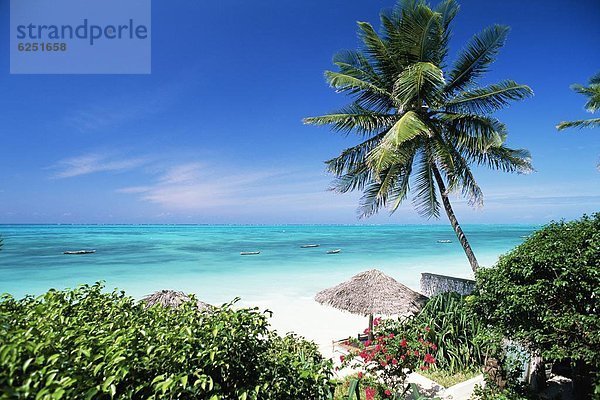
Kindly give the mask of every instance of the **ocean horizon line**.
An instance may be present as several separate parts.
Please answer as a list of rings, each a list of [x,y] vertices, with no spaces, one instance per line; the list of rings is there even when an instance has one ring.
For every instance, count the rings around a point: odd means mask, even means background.
[[[254,227],[291,226],[295,226],[299,227],[304,226],[337,226],[397,226],[416,227],[421,226],[425,227],[440,226],[452,227],[447,223],[382,223],[364,224],[358,223],[354,224],[348,223],[266,223],[187,223],[0,223],[0,227],[17,226],[192,226],[221,227],[225,226],[238,227]],[[494,225],[511,226],[545,226],[553,221],[549,221],[544,223],[506,223],[496,222],[465,223],[460,226],[490,226]]]

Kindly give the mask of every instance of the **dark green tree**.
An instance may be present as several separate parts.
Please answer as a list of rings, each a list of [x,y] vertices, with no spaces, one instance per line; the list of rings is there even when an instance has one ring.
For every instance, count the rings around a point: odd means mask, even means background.
[[[507,26],[494,25],[475,35],[458,56],[452,67],[447,67],[448,44],[451,34],[451,24],[459,8],[454,0],[446,0],[433,10],[425,1],[403,0],[390,11],[381,13],[381,32],[377,33],[370,23],[358,22],[362,47],[357,51],[344,51],[335,56],[334,63],[339,70],[325,72],[328,83],[337,91],[350,95],[354,101],[343,109],[326,115],[306,118],[305,124],[328,125],[335,131],[358,134],[362,139],[360,143],[342,151],[340,155],[326,162],[329,171],[337,177],[333,189],[343,193],[355,190],[362,190],[361,215],[368,216],[387,206],[393,213],[413,189],[413,203],[421,215],[428,218],[438,218],[443,207],[473,269],[478,267],[477,260],[452,208],[449,195],[459,191],[473,206],[482,204],[483,196],[470,168],[475,164],[508,172],[532,172],[529,153],[525,150],[516,150],[506,147],[507,127],[491,114],[510,103],[532,95],[531,88],[509,80],[481,87],[476,83],[489,68],[506,39],[509,30]]]
[[[534,234],[531,238],[500,259],[494,268],[480,269],[477,274],[477,288],[474,303],[474,309],[493,331],[523,344],[549,361],[572,361],[576,385],[580,399],[589,398],[591,389],[591,378],[596,374],[596,382],[600,385],[597,375],[600,367],[600,213],[574,222],[552,223]]]

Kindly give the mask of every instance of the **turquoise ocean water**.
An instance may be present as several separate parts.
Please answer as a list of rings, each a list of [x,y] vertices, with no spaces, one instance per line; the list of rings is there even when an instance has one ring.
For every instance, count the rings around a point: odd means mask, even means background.
[[[203,300],[216,303],[229,301],[238,295],[248,302],[280,296],[312,297],[317,291],[340,282],[365,269],[378,268],[411,287],[418,289],[421,271],[468,277],[471,269],[449,225],[373,225],[327,226],[321,225],[239,226],[165,225],[0,225],[0,233],[4,238],[4,247],[0,254],[0,293],[8,292],[17,297],[27,294],[39,294],[50,288],[63,288],[103,280],[108,288],[118,288],[137,298],[158,289],[169,288],[195,293]],[[465,230],[482,265],[491,266],[498,257],[523,241],[537,226],[515,225],[465,225]],[[95,249],[97,253],[86,255],[63,255],[64,250]],[[240,256],[240,251],[261,251],[258,256]],[[319,248],[301,249],[302,244],[320,244]],[[327,255],[326,250],[342,249],[340,254]],[[437,240],[451,240],[451,243],[439,244]]]

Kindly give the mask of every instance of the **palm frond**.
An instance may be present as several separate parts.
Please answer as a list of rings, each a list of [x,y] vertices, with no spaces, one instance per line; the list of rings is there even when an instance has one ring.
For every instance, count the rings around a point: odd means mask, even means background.
[[[368,183],[372,182],[372,171],[363,164],[356,167],[344,174],[336,178],[332,183],[329,190],[340,193],[345,193],[356,190],[363,190]]]
[[[341,73],[356,77],[364,80],[379,87],[386,87],[385,81],[384,83],[380,74],[376,71],[374,67],[366,56],[359,52],[350,50],[346,50],[337,53],[332,60],[334,64],[339,67]]]
[[[387,45],[377,33],[370,23],[364,22],[358,22],[359,32],[359,36],[363,44],[363,50],[369,59],[373,60],[381,74],[384,75],[391,71],[397,71],[403,69],[397,58],[390,51]]]
[[[590,84],[589,86],[585,86],[578,84],[571,85],[571,89],[580,94],[582,94],[589,98],[584,106],[585,110],[591,113],[595,113],[600,107],[600,84]]]
[[[459,146],[477,151],[485,151],[491,146],[502,144],[507,131],[506,126],[497,119],[489,116],[483,116],[476,114],[454,113],[444,113],[439,115],[442,127],[440,130],[443,130],[452,136],[450,140]]]
[[[486,29],[479,34],[474,36],[467,46],[459,56],[454,67],[449,75],[448,83],[445,90],[448,93],[462,90],[470,85],[474,84],[476,79],[482,74],[486,72],[500,49],[504,44],[509,31],[508,26],[495,25]]]
[[[405,199],[409,189],[409,181],[412,168],[412,161],[405,166],[395,165],[386,170],[382,171],[378,174],[377,179],[372,180],[366,187],[360,200],[359,209],[359,218],[369,217],[388,205],[390,201],[394,201],[394,205],[391,211],[393,213],[401,202]]]
[[[385,89],[359,78],[344,73],[331,71],[326,71],[325,76],[328,83],[339,92],[350,92],[351,94],[355,94],[363,92],[371,93],[376,95],[376,97],[383,97],[388,99],[392,99],[391,93]]]
[[[366,163],[366,159],[369,153],[380,143],[381,139],[385,136],[385,131],[352,147],[345,149],[340,155],[325,162],[327,166],[327,170],[331,173],[339,177],[351,171],[352,171]]]
[[[481,154],[480,158],[477,160],[477,164],[481,165],[485,165],[489,168],[509,173],[528,174],[535,171],[531,162],[531,155],[529,151],[525,149],[512,149],[502,145],[498,146],[492,147],[485,153]]]
[[[486,87],[473,89],[459,94],[445,103],[445,109],[449,111],[454,111],[470,113],[475,113],[490,114],[509,105],[509,101],[515,101],[524,99],[533,95],[533,91],[526,85],[521,85],[511,80],[506,80],[496,84],[490,85]]]
[[[447,187],[448,192],[460,190],[462,194],[468,201],[471,206],[483,206],[483,194],[473,175],[468,162],[456,149],[452,144],[446,142],[441,135],[436,135],[434,144],[435,148],[435,153],[439,168],[446,178],[448,184]]]
[[[355,103],[338,111],[322,116],[308,117],[303,120],[304,124],[317,125],[330,125],[334,131],[346,133],[356,133],[360,135],[371,135],[375,132],[387,130],[392,126],[397,118],[393,115],[385,114],[376,112],[366,109]]]
[[[571,121],[564,121],[558,124],[556,127],[559,131],[568,128],[589,128],[600,127],[600,118],[593,118],[591,119]]]
[[[452,35],[451,24],[458,12],[460,7],[455,0],[446,0],[439,4],[436,10],[441,16],[441,21],[442,35],[440,45],[440,66],[443,67],[444,61],[447,56],[449,44],[450,39]]]
[[[426,147],[421,154],[420,159],[418,162],[415,180],[415,194],[413,198],[413,204],[419,214],[420,215],[428,219],[435,218],[439,218],[440,212],[440,204],[438,199],[432,167],[434,162],[430,149]]]
[[[440,89],[444,83],[443,72],[436,66],[429,62],[418,62],[405,69],[399,76],[394,86],[394,96],[404,108],[412,104],[414,107],[421,108],[424,101],[426,105],[435,104],[440,95]]]
[[[438,64],[441,60],[440,52],[443,39],[443,33],[441,23],[441,15],[435,12],[425,4],[418,4],[413,8],[405,10],[402,18],[397,28],[398,36],[395,41],[391,43],[395,54],[399,54],[406,62],[410,64],[418,62],[430,62]]]
[[[420,135],[427,135],[428,128],[419,118],[415,112],[409,111],[402,116],[388,131],[377,146],[373,148],[367,157],[367,163],[374,171],[379,172],[387,168],[394,163],[401,162],[412,155],[410,150],[411,146],[404,146],[408,151],[402,148],[403,145]]]

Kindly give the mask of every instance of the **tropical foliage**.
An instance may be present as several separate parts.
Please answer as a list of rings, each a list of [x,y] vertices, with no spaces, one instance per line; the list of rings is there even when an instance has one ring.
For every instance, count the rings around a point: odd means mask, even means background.
[[[429,300],[420,313],[408,318],[402,318],[398,320],[384,320],[380,325],[380,330],[386,334],[393,333],[401,336],[411,332],[427,330],[427,340],[436,345],[432,353],[437,360],[435,368],[454,374],[468,371],[477,370],[483,366],[486,358],[491,350],[489,340],[484,339],[485,331],[485,326],[481,319],[472,313],[469,304],[473,296],[462,296],[456,293],[445,293],[433,297]]]
[[[0,399],[53,399],[132,398],[229,399],[327,399],[331,392],[331,364],[322,358],[314,344],[293,336],[280,337],[268,330],[267,316],[255,309],[233,309],[231,304],[209,311],[198,312],[193,300],[175,310],[158,306],[146,308],[121,292],[104,293],[100,284],[64,291],[51,290],[39,298],[27,297],[18,301],[5,294],[0,301]]]
[[[552,223],[532,235],[528,240],[500,259],[494,268],[480,270],[477,275],[477,295],[474,300],[474,307],[480,318],[488,324],[488,329],[497,331],[501,335],[517,341],[548,360],[570,360],[574,368],[575,381],[579,390],[589,393],[591,380],[595,376],[598,392],[600,396],[600,380],[598,376],[600,360],[600,213],[590,217],[586,216],[577,221]]]
[[[510,80],[480,87],[477,82],[489,69],[506,39],[509,30],[507,26],[494,25],[475,35],[458,56],[453,66],[447,68],[448,42],[452,33],[451,24],[459,9],[455,0],[446,0],[433,9],[423,0],[401,0],[390,12],[381,12],[381,30],[380,34],[367,22],[358,22],[362,48],[357,51],[343,51],[333,58],[338,70],[325,72],[326,80],[336,91],[348,94],[354,101],[340,110],[321,116],[306,118],[305,124],[328,125],[335,131],[360,136],[360,143],[343,151],[340,155],[326,162],[329,171],[337,177],[332,189],[343,193],[355,190],[363,191],[360,209],[361,215],[368,216],[387,206],[393,213],[407,198],[412,188],[414,205],[420,214],[428,218],[438,218],[443,206],[473,268],[477,269],[477,261],[451,207],[449,193],[460,192],[473,206],[482,204],[483,196],[471,170],[473,164],[509,172],[525,173],[532,170],[529,153],[525,150],[515,150],[506,145],[507,127],[492,114],[510,103],[532,95],[531,88]]]
[[[376,395],[383,399],[401,399],[409,388],[405,384],[406,376],[416,370],[427,370],[437,361],[431,353],[437,349],[435,345],[427,340],[427,331],[419,332],[411,332],[407,335],[397,336],[393,333],[385,334],[375,326],[374,333],[374,339],[363,342],[354,341],[357,350],[346,356],[341,356],[342,367],[350,366],[361,371],[358,376],[359,382],[365,376],[371,384],[365,385],[365,398],[374,399]]]
[[[588,99],[585,105],[586,112],[595,113],[600,109],[600,73],[599,73],[590,78],[588,86],[584,86],[580,84],[575,84],[571,86],[572,90],[587,97]],[[574,127],[580,128],[591,127],[600,127],[600,118],[593,118],[589,119],[562,122],[557,125],[557,129],[561,130]]]

